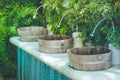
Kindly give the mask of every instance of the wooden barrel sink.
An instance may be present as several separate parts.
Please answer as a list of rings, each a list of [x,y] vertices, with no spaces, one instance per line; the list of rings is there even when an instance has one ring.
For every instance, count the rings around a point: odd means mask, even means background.
[[[38,39],[39,45],[40,52],[41,51],[47,53],[57,53],[55,54],[61,53],[65,53],[68,51],[66,50],[73,47],[73,38],[69,36],[63,35],[45,35],[47,36],[43,36]]]
[[[72,48],[68,50],[67,49],[69,60],[69,65],[73,68],[79,70],[87,71],[91,71],[102,70],[107,69],[111,67],[111,54],[112,54],[111,50],[110,50],[106,48],[99,47],[95,48],[89,48],[83,47],[85,48]]]
[[[23,27],[17,28],[17,30],[19,37],[21,41],[32,42],[36,42],[39,37],[43,35],[47,35],[48,34],[48,30],[46,28],[37,26],[30,26],[28,27]]]

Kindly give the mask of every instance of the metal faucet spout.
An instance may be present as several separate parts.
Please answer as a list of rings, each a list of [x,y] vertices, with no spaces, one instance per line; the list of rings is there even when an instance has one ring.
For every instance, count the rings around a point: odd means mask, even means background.
[[[60,28],[61,24],[61,22],[62,22],[64,17],[65,17],[66,14],[68,14],[68,12],[65,12],[65,13],[60,20],[60,21],[57,27]]]
[[[102,19],[98,22],[93,30],[90,34],[90,37],[93,37],[96,30],[100,23],[101,23],[106,20],[110,20],[111,21],[113,32],[114,30],[114,23],[112,19],[113,18],[104,18]]]
[[[41,7],[46,6],[44,5],[40,5],[36,10],[34,16],[33,14],[33,19],[35,19],[38,11]]]

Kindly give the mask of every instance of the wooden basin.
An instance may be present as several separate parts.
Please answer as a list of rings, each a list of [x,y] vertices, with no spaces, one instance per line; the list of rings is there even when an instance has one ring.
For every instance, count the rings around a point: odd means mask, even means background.
[[[63,35],[46,35],[48,36],[43,36],[38,39],[39,43],[39,47],[40,51],[47,53],[65,53],[68,51],[66,50],[73,47],[73,38],[69,36]]]
[[[73,68],[78,70],[93,71],[98,70],[102,70],[107,69],[111,67],[111,52],[112,54],[111,50],[107,49],[108,48],[104,48],[98,47],[100,48],[74,48],[70,49],[66,52],[68,52],[69,61],[69,65]]]
[[[48,30],[46,28],[37,26],[32,26],[34,27],[30,26],[28,27],[23,27],[17,28],[17,31],[20,38],[20,40],[30,42],[36,42],[39,37],[45,35],[49,34],[48,33]]]

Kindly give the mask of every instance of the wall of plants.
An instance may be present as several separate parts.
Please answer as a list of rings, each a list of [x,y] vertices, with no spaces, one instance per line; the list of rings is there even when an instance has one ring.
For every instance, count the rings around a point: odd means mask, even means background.
[[[117,35],[120,35],[119,30],[120,30],[119,26],[120,28],[119,18],[120,20],[120,1],[118,0],[83,0],[48,0],[43,0],[43,5],[45,5],[44,7],[44,11],[46,14],[46,19],[48,23],[48,26],[50,26],[53,33],[58,34],[63,34],[72,35],[72,33],[77,25],[78,27],[79,25],[79,30],[82,34],[85,37],[84,42],[92,42],[93,45],[101,45],[103,46],[109,43],[109,42],[113,43],[116,47],[120,45],[119,40],[115,40],[118,39],[119,36]],[[108,20],[103,21],[98,27],[95,32],[94,38],[93,36],[92,39],[89,35],[93,30],[97,23],[102,19],[103,19],[105,18]],[[114,22],[115,30],[116,31],[113,31],[111,22]],[[64,16],[63,20],[61,23],[60,27],[59,28],[59,23],[62,17],[63,16]],[[64,15],[65,13],[65,17]]]
[[[41,5],[40,2],[40,0],[0,0],[0,74],[4,80],[15,80],[15,79],[17,75],[17,54],[16,47],[12,45],[9,41],[9,38],[13,36],[17,36],[16,28],[20,27],[31,26],[45,26],[46,24],[42,11],[42,7],[41,9],[39,9],[36,19],[33,19],[33,14],[34,16],[37,7]]]

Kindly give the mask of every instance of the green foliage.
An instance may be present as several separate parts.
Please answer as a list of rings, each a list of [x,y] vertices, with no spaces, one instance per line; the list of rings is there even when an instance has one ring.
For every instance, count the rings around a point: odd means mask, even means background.
[[[69,6],[73,8],[69,8],[72,9],[70,14],[67,18],[66,20],[69,22],[67,23],[71,26],[72,25],[76,26],[74,25],[78,25],[80,26],[79,30],[80,28],[79,32],[80,30],[86,37],[86,41],[92,40],[93,44],[98,45],[103,45],[107,42],[106,37],[107,36],[105,36],[107,32],[103,31],[102,32],[102,28],[98,28],[96,32],[95,31],[95,35],[94,38],[90,38],[89,35],[92,31],[95,26],[100,20],[104,18],[108,18],[112,17],[112,14],[111,3],[110,3],[106,0],[96,0],[98,1],[92,0],[91,1],[85,0],[84,2],[81,0],[74,0],[74,4]],[[104,27],[104,26],[108,27],[108,23],[107,25],[106,23],[110,22],[108,21],[105,23],[101,23],[104,25],[99,25],[100,27]],[[72,2],[73,4],[73,1],[70,1],[70,3]]]
[[[15,35],[16,31],[15,32],[13,28],[15,27],[9,27],[11,28],[7,27],[9,28],[5,27],[1,27],[0,30],[0,36],[1,34],[0,39],[0,45],[1,43],[0,47],[1,51],[0,49],[0,64],[1,68],[0,66],[0,72],[1,72],[3,76],[7,78],[7,77],[10,78],[10,76],[13,77],[17,76],[16,75],[16,60],[17,62],[16,57],[16,50],[14,46],[13,46],[9,43],[9,39],[10,37]]]
[[[61,19],[65,13],[67,9],[64,5],[65,3],[65,1],[63,0],[43,0],[42,2],[44,6],[44,12],[46,15],[46,20],[48,24],[48,26],[49,26],[53,27],[50,29],[52,30],[54,34],[66,34],[70,35],[71,31],[71,29],[70,28],[66,26],[64,19],[61,23],[65,23],[60,25],[62,27],[58,28],[59,23]],[[66,31],[62,31],[65,30],[66,29]]]
[[[42,16],[39,14],[38,14],[36,19],[33,19],[33,16],[36,10],[36,7],[32,6],[34,7],[24,6],[23,6],[19,4],[16,4],[13,6],[14,5],[6,6],[5,11],[3,14],[5,15],[3,15],[5,18],[5,23],[4,21],[5,26],[19,26],[17,27],[25,26],[34,25],[32,26],[37,25],[43,25],[44,27],[45,23],[45,22],[41,20],[44,20]]]
[[[40,0],[1,0],[0,3],[0,50],[1,48],[0,53],[0,73],[2,73],[2,74],[5,79],[6,80],[10,80],[10,78],[14,78],[17,77],[17,72],[16,74],[17,66],[17,56],[16,47],[12,45],[9,41],[9,38],[13,36],[16,36],[17,35],[16,28],[21,27],[33,25],[31,26],[45,26],[46,24],[44,17],[44,15],[41,10],[43,9],[41,9],[39,10],[37,15],[36,19],[33,19],[33,15],[34,15],[37,8],[40,4]]]
[[[119,26],[116,30],[115,28],[115,31],[112,31],[109,33],[110,37],[110,41],[113,45],[114,46],[119,49],[120,49],[120,28]]]
[[[69,33],[70,36],[72,34],[72,30],[74,30],[74,28],[77,24],[79,27],[79,31],[86,37],[85,40],[86,41],[90,41],[95,45],[101,45],[108,44],[109,42],[108,38],[109,32],[110,34],[112,30],[111,25],[111,20],[109,20],[110,17],[114,22],[115,23],[115,27],[116,31],[118,29],[120,25],[119,21],[120,17],[120,1],[118,0],[83,0],[85,1],[81,0],[44,0],[43,3],[44,6],[45,4],[44,11],[46,14],[47,19],[49,24],[52,26],[52,31],[57,34],[60,34],[65,32],[63,31],[60,32],[61,29],[60,28],[64,28],[65,30],[66,26],[68,28],[67,30],[66,33]],[[89,35],[93,30],[96,24],[103,18],[109,18],[106,20],[99,25],[95,33],[95,35],[92,39]],[[57,26],[58,25],[61,18],[65,13],[67,13],[63,19],[62,24],[61,22],[61,26],[59,29]],[[111,39],[110,43],[116,40]],[[118,43],[120,47],[120,45],[118,42],[117,45]],[[67,32],[67,31],[71,31],[69,32]]]

